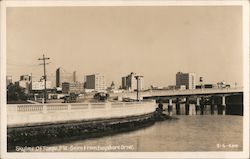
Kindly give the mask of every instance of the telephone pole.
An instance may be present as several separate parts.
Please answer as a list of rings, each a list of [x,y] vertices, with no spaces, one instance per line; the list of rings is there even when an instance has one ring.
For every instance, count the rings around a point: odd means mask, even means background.
[[[46,103],[47,94],[46,85],[47,76],[46,75],[46,65],[50,63],[46,63],[46,60],[49,60],[51,58],[45,57],[44,53],[43,55],[43,58],[39,58],[38,60],[43,60],[43,63],[39,65],[43,65],[44,69],[44,77],[43,75],[44,79],[44,103]]]

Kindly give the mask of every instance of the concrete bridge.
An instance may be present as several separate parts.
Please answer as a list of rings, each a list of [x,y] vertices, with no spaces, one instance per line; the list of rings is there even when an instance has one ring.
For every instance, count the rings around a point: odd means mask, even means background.
[[[204,100],[209,99],[209,104],[211,108],[211,114],[215,114],[214,113],[215,106],[218,111],[218,114],[222,114],[225,115],[226,113],[226,106],[230,102],[226,103],[226,97],[232,96],[235,95],[241,95],[242,97],[243,92],[243,88],[236,87],[238,88],[215,88],[197,89],[175,90],[154,90],[142,91],[138,93],[138,99],[140,100],[146,98],[161,99],[163,98],[168,100],[168,111],[170,116],[173,110],[173,101],[175,102],[176,112],[177,115],[180,114],[180,105],[181,99],[184,99],[185,103],[185,111],[187,116],[189,113],[189,109],[190,99],[194,100],[195,98],[196,112],[199,111],[202,115],[207,104]],[[113,94],[109,95],[112,97],[116,97],[120,100],[124,98],[137,99],[137,92],[123,92],[125,93]]]
[[[143,91],[139,92],[140,99],[141,98],[154,97],[169,97],[186,96],[191,96],[198,95],[196,96],[203,95],[220,95],[235,94],[244,92],[242,87],[238,88],[238,87],[236,88],[213,88],[199,89],[195,89],[177,90],[153,90]],[[117,97],[122,98],[120,97],[127,98],[136,99],[137,95],[136,92],[125,92],[123,93],[114,93],[109,95],[112,97]]]

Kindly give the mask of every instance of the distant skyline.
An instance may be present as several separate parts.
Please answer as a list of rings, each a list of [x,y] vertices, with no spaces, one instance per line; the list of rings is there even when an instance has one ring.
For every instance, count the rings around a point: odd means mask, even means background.
[[[83,82],[84,76],[89,74],[100,73],[104,75],[108,86],[114,81],[117,87],[121,85],[121,77],[125,76],[132,72],[143,75],[146,88],[152,85],[162,86],[175,85],[175,76],[177,72],[196,72],[196,83],[198,83],[199,77],[202,76],[205,83],[216,83],[220,81],[224,81],[233,85],[236,81],[238,86],[243,86],[243,64],[242,41],[242,8],[239,6],[162,6],[138,7],[134,6],[112,7],[91,7],[17,7],[7,8],[7,75],[12,75],[14,81],[19,80],[20,75],[33,73],[34,80],[39,80],[43,74],[43,69],[38,60],[44,54],[50,58],[50,63],[47,67],[48,75],[55,74],[57,68],[62,67],[68,72],[77,71],[78,80]]]

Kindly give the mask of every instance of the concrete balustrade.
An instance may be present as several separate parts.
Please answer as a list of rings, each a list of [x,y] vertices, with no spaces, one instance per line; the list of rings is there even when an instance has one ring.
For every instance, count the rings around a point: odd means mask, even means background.
[[[8,126],[19,125],[24,125],[56,122],[60,122],[76,120],[91,120],[100,119],[119,118],[146,114],[154,112],[157,106],[154,100],[150,101],[132,102],[118,102],[110,103],[112,102],[98,103],[73,103],[69,104],[65,103],[55,104],[24,104],[16,105],[8,104],[7,111],[8,111],[7,120]]]
[[[236,88],[214,88],[196,89],[176,90],[154,90],[144,91],[140,92],[140,96],[141,98],[145,97],[162,96],[177,96],[194,95],[211,94],[219,94],[217,93],[226,94],[243,92],[243,88],[239,87]],[[127,92],[125,93],[112,93],[111,92],[110,97],[118,97],[120,100],[121,98],[122,97],[127,98],[136,99],[136,92]]]

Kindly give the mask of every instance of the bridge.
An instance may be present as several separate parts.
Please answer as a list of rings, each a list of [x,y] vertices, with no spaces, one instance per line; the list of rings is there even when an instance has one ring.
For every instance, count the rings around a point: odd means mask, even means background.
[[[242,87],[237,87],[235,88],[214,88],[198,89],[194,89],[176,90],[153,90],[143,91],[139,92],[139,94],[140,98],[153,97],[172,97],[183,96],[187,96],[212,95],[220,95],[235,94],[244,92]],[[136,99],[136,92],[126,92],[122,93],[113,93],[109,95],[112,97],[116,97],[114,96],[126,98]]]
[[[189,113],[189,109],[190,99],[194,100],[195,98],[195,106],[196,104],[195,112],[200,111],[200,114],[203,114],[205,109],[206,105],[210,105],[211,109],[211,115],[212,113],[213,115],[215,107],[218,111],[218,114],[222,114],[225,115],[226,113],[226,105],[231,103],[226,103],[226,97],[229,97],[235,95],[242,95],[243,93],[243,88],[241,87],[236,87],[234,88],[209,88],[197,89],[175,90],[150,90],[138,92],[131,92],[115,93],[109,95],[112,97],[117,97],[119,101],[120,100],[124,98],[139,100],[141,100],[145,98],[163,99],[167,99],[168,101],[168,111],[170,115],[171,115],[173,108],[173,101],[175,101],[176,113],[177,115],[180,114],[180,101],[181,99],[185,99],[185,110],[187,116]],[[208,99],[209,100],[209,104],[208,104],[204,101]]]

